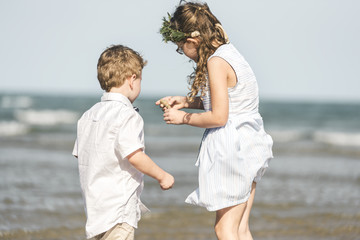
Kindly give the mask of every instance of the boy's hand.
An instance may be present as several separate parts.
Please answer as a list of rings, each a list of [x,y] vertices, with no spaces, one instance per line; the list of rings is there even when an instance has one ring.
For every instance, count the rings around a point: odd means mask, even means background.
[[[159,181],[160,186],[162,190],[166,190],[171,189],[174,183],[174,177],[171,175],[167,173],[165,173],[164,177],[160,180]]]

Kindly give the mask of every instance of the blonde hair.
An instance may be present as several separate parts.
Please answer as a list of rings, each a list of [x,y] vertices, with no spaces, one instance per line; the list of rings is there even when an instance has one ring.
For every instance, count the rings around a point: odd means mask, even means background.
[[[102,89],[109,92],[112,87],[120,87],[124,83],[126,78],[130,77],[134,74],[140,76],[143,68],[147,62],[143,60],[140,54],[128,47],[121,45],[113,45],[105,50],[100,56],[97,66],[97,76]]]
[[[178,6],[170,20],[170,24],[171,28],[184,33],[191,37],[196,33],[195,36],[200,39],[199,46],[197,50],[198,55],[197,66],[193,73],[189,75],[188,83],[191,86],[190,91],[187,96],[190,102],[193,102],[195,96],[199,93],[201,98],[204,96],[207,89],[207,60],[215,51],[218,47],[229,42],[228,38],[220,22],[212,13],[206,3],[202,4],[193,2],[186,2],[186,3]],[[187,41],[185,39],[181,41]]]

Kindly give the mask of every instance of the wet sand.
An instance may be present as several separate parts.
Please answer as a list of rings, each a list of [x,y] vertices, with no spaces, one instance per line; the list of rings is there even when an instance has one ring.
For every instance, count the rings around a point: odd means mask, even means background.
[[[290,206],[282,205],[260,206],[255,204],[254,208],[255,214],[251,218],[252,231],[254,239],[261,240],[287,239],[312,240],[324,239],[328,240],[337,239],[358,240],[360,235],[360,213],[339,214],[313,213],[309,210],[307,214],[296,215],[290,214],[297,212],[301,206]],[[136,236],[138,240],[151,240],[156,239],[163,240],[180,239],[194,240],[201,239],[216,240],[213,230],[215,215],[206,211],[188,207],[179,208],[175,207],[170,207],[165,211],[151,214],[151,217],[144,217],[137,232]]]
[[[251,218],[252,231],[254,239],[261,240],[335,240],[343,239],[350,240],[358,240],[360,235],[360,213],[334,214],[329,214],[309,213],[296,216],[288,213],[299,211],[300,206],[291,206],[281,205],[263,206],[255,205],[253,210],[257,209]],[[213,232],[214,214],[201,209],[190,207],[184,207],[169,206],[159,208],[153,207],[153,212],[143,217],[136,232],[136,240],[217,240]],[[66,239],[71,240],[76,240],[85,239],[84,235],[84,231],[83,227],[73,228],[58,227],[44,230],[30,231],[20,230],[12,233],[6,232],[0,232],[0,239],[15,240],[62,240]],[[82,215],[77,216],[79,221],[85,220]],[[278,213],[277,215],[269,213],[269,208],[270,210]]]

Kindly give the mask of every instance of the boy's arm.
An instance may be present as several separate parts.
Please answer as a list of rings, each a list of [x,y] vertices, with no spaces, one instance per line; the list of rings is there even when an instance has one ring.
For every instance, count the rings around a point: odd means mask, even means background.
[[[153,162],[151,158],[140,149],[139,149],[127,156],[127,158],[132,165],[138,170],[143,173],[155,179],[159,182],[160,186],[163,190],[167,190],[171,188],[174,183],[174,177],[162,169],[156,164]]]

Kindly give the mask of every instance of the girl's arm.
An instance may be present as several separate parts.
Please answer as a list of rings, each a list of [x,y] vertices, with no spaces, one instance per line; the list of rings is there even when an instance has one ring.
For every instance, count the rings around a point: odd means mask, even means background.
[[[227,62],[221,58],[217,57],[214,57],[209,60],[208,65],[208,69],[209,85],[211,90],[210,94],[212,106],[212,110],[207,112],[199,113],[187,113],[173,108],[165,110],[164,116],[164,120],[169,124],[187,124],[193,126],[205,128],[209,128],[220,127],[225,125],[228,119],[228,112],[229,108],[228,103],[228,79],[233,70]]]
[[[189,103],[186,97],[185,98],[187,103],[186,108],[193,109],[204,109],[203,103],[201,99],[199,98],[201,97],[195,97],[193,102]]]

